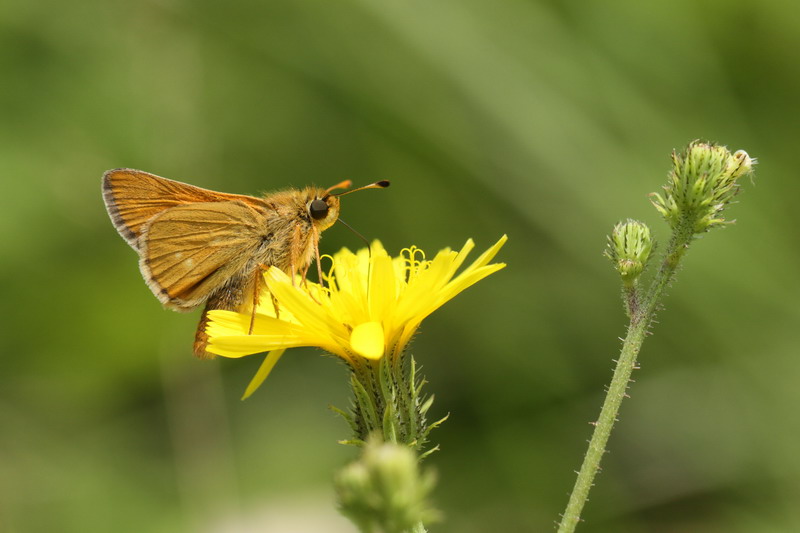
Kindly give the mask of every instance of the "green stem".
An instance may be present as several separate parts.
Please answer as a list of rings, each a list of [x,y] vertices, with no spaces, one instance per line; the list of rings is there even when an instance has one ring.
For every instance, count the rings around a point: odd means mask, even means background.
[[[636,281],[624,284],[623,289],[623,300],[625,304],[625,311],[629,319],[637,314],[639,309],[640,292]]]
[[[595,477],[600,468],[600,463],[622,401],[625,396],[631,374],[636,365],[636,360],[663,291],[673,279],[678,266],[692,238],[692,221],[684,220],[675,230],[665,253],[664,259],[645,297],[631,312],[629,328],[613,376],[583,462],[558,529],[558,533],[572,533],[576,528]]]

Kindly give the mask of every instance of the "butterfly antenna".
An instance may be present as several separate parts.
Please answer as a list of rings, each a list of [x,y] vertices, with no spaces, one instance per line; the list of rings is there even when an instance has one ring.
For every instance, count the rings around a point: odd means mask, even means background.
[[[340,188],[345,188],[350,186],[351,184],[350,180],[346,180],[326,190],[326,195],[333,196],[341,196],[353,193],[361,190],[377,188],[386,188],[390,186],[390,181],[386,180],[382,180],[371,184],[354,189],[335,194],[331,194],[330,191]]]

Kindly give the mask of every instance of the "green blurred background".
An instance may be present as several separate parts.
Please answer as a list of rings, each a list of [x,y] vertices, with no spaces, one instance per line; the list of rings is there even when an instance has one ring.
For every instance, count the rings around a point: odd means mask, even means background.
[[[200,362],[189,354],[197,316],[164,311],[139,277],[135,254],[112,229],[100,197],[100,176],[108,168],[133,167],[217,190],[252,194],[281,187],[392,179],[392,189],[358,194],[343,200],[343,218],[368,237],[380,237],[392,253],[412,243],[432,252],[474,238],[482,250],[506,232],[511,238],[499,257],[509,267],[467,291],[427,320],[412,347],[437,397],[432,414],[452,417],[433,437],[443,449],[430,460],[441,478],[434,498],[447,517],[432,532],[550,531],[566,502],[625,329],[617,276],[601,254],[608,230],[622,217],[645,219],[663,242],[666,229],[645,196],[665,182],[670,150],[700,137],[746,150],[761,163],[729,214],[738,224],[707,235],[692,248],[645,350],[580,530],[595,532],[800,532],[800,373],[798,312],[797,147],[800,124],[800,7],[775,0],[639,2],[399,0],[65,2],[12,0],[0,4],[0,117],[2,352],[0,359],[0,532],[354,532],[334,510],[330,478],[355,452],[336,443],[349,429],[326,406],[347,404],[346,369],[312,350],[296,350],[283,359],[264,387],[249,401],[238,400],[261,358]],[[339,225],[324,234],[323,251],[362,246],[357,238]]]

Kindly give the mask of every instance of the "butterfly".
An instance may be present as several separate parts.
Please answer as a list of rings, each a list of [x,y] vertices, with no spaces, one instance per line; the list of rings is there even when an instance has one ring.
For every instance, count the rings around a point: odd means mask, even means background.
[[[194,342],[194,355],[203,358],[213,357],[206,349],[208,338],[206,331],[209,311],[219,309],[251,313],[251,331],[260,292],[263,271],[272,265],[291,275],[302,273],[303,280],[313,259],[319,260],[318,243],[322,232],[337,222],[340,211],[339,196],[364,189],[389,187],[389,181],[379,181],[363,187],[336,194],[331,191],[351,186],[349,179],[326,189],[313,186],[270,193],[260,197],[216,192],[154,175],[143,171],[123,168],[106,171],[102,179],[103,198],[110,218],[118,232],[139,255],[139,267],[147,285],[166,308],[184,312],[204,305]]]

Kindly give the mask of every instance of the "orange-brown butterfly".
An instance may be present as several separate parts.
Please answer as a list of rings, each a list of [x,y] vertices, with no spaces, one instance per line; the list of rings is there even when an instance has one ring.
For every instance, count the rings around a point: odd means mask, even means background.
[[[274,266],[292,275],[301,271],[304,279],[313,257],[319,260],[318,241],[322,232],[337,221],[340,210],[339,196],[362,189],[389,187],[389,181],[381,181],[343,193],[331,194],[334,189],[350,187],[349,180],[326,189],[310,186],[300,190],[292,189],[267,194],[260,198],[211,191],[133,169],[115,169],[105,172],[102,182],[103,196],[108,213],[118,232],[139,255],[140,270],[148,286],[165,307],[179,311],[189,311],[206,304],[195,335],[194,352],[198,357],[214,357],[206,352],[208,311],[217,309],[245,311],[249,305],[254,318],[263,269]]]

